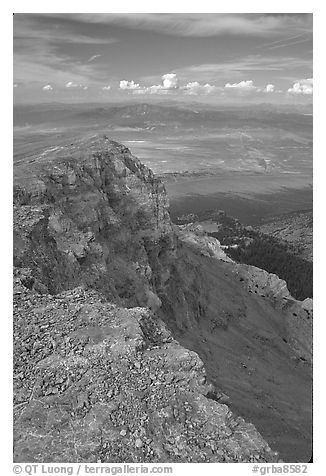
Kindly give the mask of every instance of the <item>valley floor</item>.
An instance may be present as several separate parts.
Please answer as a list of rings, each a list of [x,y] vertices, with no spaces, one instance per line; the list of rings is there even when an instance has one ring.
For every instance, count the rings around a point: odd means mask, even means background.
[[[228,215],[240,220],[243,225],[259,225],[274,218],[276,214],[281,215],[302,210],[312,209],[312,202],[313,190],[309,187],[297,189],[285,189],[271,193],[248,193],[245,195],[234,191],[232,192],[204,193],[198,194],[191,191],[191,187],[189,187],[188,194],[179,193],[177,185],[168,184],[167,189],[170,202],[170,209],[171,217],[174,221],[179,216],[186,214],[193,213],[199,215],[209,210],[224,210]]]

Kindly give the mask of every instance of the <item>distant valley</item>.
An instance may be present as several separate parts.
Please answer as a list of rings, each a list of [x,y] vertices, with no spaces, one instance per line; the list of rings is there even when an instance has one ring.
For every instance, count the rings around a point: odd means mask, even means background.
[[[281,214],[312,207],[312,115],[307,107],[291,108],[260,105],[247,108],[223,107],[218,109],[196,104],[189,106],[175,105],[165,106],[141,103],[126,105],[67,105],[15,106],[14,111],[14,159],[16,163],[28,161],[29,156],[40,154],[93,132],[106,134],[109,138],[123,143],[160,177],[166,185],[173,213],[202,211],[208,208],[224,209],[247,224],[258,223],[265,215],[274,214],[276,208]]]

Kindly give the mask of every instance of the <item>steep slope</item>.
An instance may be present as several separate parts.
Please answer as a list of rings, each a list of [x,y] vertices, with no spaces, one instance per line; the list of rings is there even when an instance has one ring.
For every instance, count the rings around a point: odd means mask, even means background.
[[[282,317],[281,321],[282,325],[278,330],[279,334],[285,342],[289,344],[298,357],[302,360],[312,363],[312,333],[313,311],[313,302],[311,298],[307,298],[302,301],[297,300],[292,297],[288,289],[286,282],[275,274],[266,271],[255,266],[243,264],[236,264],[225,252],[226,247],[221,246],[219,241],[206,233],[204,228],[213,226],[205,223],[203,227],[200,223],[190,223],[179,227],[178,234],[178,239],[191,248],[196,254],[200,254],[207,257],[212,257],[223,262],[232,263],[228,268],[233,272],[235,280],[240,281],[247,292],[260,296],[268,301]]]
[[[309,363],[294,353],[289,343],[289,331],[286,321],[286,313],[277,307],[267,298],[249,292],[240,273],[236,277],[234,264],[220,261],[216,264],[216,259],[198,255],[187,246],[180,250],[165,297],[159,294],[163,304],[160,315],[165,319],[177,340],[184,346],[197,352],[203,361],[210,381],[218,388],[230,397],[228,404],[232,410],[252,421],[273,448],[277,449],[285,461],[309,461],[311,454],[311,384],[311,369]]]
[[[59,392],[60,405],[69,405],[80,391],[80,385],[70,385],[69,375],[56,380],[57,368],[80,362],[83,369],[78,374],[81,378],[85,370],[84,388],[88,388],[94,378],[98,382],[113,379],[108,367],[116,368],[115,377],[126,375],[120,386],[134,389],[136,374],[126,372],[136,355],[137,361],[148,358],[143,351],[147,341],[156,342],[148,355],[150,374],[174,373],[179,365],[163,367],[154,357],[153,348],[174,360],[174,345],[181,354],[187,352],[175,342],[166,348],[161,338],[151,338],[152,329],[163,325],[158,318],[165,322],[176,339],[189,350],[197,352],[204,363],[213,387],[193,388],[189,382],[199,374],[185,377],[186,385],[176,376],[175,401],[187,401],[194,411],[189,424],[199,418],[198,426],[191,428],[182,420],[172,436],[176,438],[190,429],[195,431],[195,439],[180,443],[180,455],[166,449],[168,431],[147,438],[154,442],[122,454],[121,444],[112,437],[101,450],[85,450],[85,440],[78,441],[75,457],[68,451],[65,460],[102,459],[149,461],[187,461],[193,453],[193,461],[275,460],[275,456],[256,431],[245,424],[237,434],[236,450],[232,432],[218,434],[225,423],[218,415],[226,411],[224,392],[231,396],[230,408],[254,423],[272,447],[287,461],[308,461],[311,453],[311,381],[309,365],[299,360],[287,340],[287,329],[284,310],[273,301],[250,292],[236,272],[234,263],[203,256],[200,250],[182,238],[169,219],[167,198],[163,184],[123,146],[102,137],[93,136],[67,145],[53,148],[18,164],[15,171],[14,209],[14,263],[17,269],[17,350],[27,334],[27,356],[23,364],[17,356],[17,460],[23,461],[25,456],[41,462],[43,448],[47,459],[60,458],[51,444],[42,446],[43,435],[56,421],[46,421],[35,399],[34,386],[46,408],[52,410]],[[81,432],[94,421],[93,405],[107,405],[108,399],[104,389],[102,395],[88,396],[75,420],[65,420],[68,438],[77,425]],[[138,430],[121,428],[124,410],[122,405],[117,415],[101,423],[99,431],[122,432],[123,437],[130,434],[130,445],[142,438]],[[85,292],[81,306],[87,305],[89,314],[96,307],[96,329],[81,331],[80,312],[74,306]],[[138,337],[142,354],[135,343],[131,358],[124,342],[134,338],[118,331],[125,318]],[[149,377],[143,383],[151,401],[156,398],[160,379]],[[42,393],[45,383],[42,373],[53,367],[51,387],[56,387],[55,395]],[[44,354],[40,338],[42,325],[46,328],[53,346]],[[204,456],[194,446],[202,447],[201,435],[216,445]],[[201,434],[199,427],[207,411],[213,427]],[[30,435],[35,414],[40,415],[36,440],[32,442]],[[118,335],[116,345],[123,348],[122,363],[112,349],[112,339]],[[140,396],[139,403],[145,415],[153,411],[149,401]],[[160,409],[164,425],[170,426],[170,411]],[[97,352],[102,350],[101,341],[108,352],[99,361]],[[24,371],[30,357],[34,370]],[[127,426],[141,416],[132,413]],[[118,390],[113,403],[124,398]],[[28,447],[35,443],[35,452],[26,453]],[[87,356],[94,351],[97,365]],[[92,289],[100,293],[97,297],[87,294]],[[71,348],[69,342],[77,336],[77,344]],[[55,435],[58,443],[64,435],[59,431]],[[164,383],[161,398],[169,389]],[[152,312],[130,308],[147,307]],[[81,286],[83,293],[71,290]],[[63,325],[71,320],[67,330]]]
[[[260,231],[278,239],[295,245],[298,251],[298,255],[304,259],[313,262],[313,215],[312,211],[301,211],[303,212],[292,213],[272,218],[267,222],[255,227]]]

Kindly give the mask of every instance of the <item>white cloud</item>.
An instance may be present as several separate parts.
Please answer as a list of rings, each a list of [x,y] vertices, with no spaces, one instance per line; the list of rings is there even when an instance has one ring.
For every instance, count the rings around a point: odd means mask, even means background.
[[[41,88],[45,91],[49,91],[53,90],[53,87],[49,84],[42,87],[44,88]]]
[[[99,54],[98,54],[91,56],[88,60],[87,62],[91,62],[95,60],[95,59],[100,57],[103,55]]]
[[[208,94],[214,92],[215,92],[219,89],[221,89],[213,85],[211,85],[207,83],[203,87],[204,92]]]
[[[245,80],[247,81],[242,81],[238,83],[229,84],[231,83],[229,83],[225,84],[225,88],[228,89],[237,89],[243,91],[252,91],[258,89],[254,85],[252,80]]]
[[[313,81],[312,77],[307,79],[303,79],[298,81],[294,83],[292,87],[288,89],[288,93],[290,94],[297,95],[312,95],[313,93]]]
[[[263,91],[263,92],[267,93],[271,93],[275,92],[275,85],[271,84],[267,84]]]
[[[143,87],[133,81],[128,81],[124,80],[120,81],[120,89],[124,90],[128,90],[135,94],[167,94],[170,92],[175,91],[179,89],[179,81],[177,75],[174,73],[167,73],[162,76],[162,84],[149,86],[150,87]]]
[[[180,36],[197,36],[201,37],[230,34],[239,35],[260,36],[280,40],[286,32],[286,36],[304,33],[308,30],[311,31],[312,18],[312,14],[302,15],[289,14],[279,15],[255,13],[257,14],[221,13],[128,13],[74,13],[73,17],[82,21],[111,24],[119,24],[134,28],[139,28],[143,30],[151,30],[165,34],[172,34]],[[67,17],[67,13],[54,15],[61,16]]]
[[[177,75],[174,73],[167,73],[162,76],[162,84],[157,85],[153,85],[147,88],[142,88],[143,92],[144,90],[144,95],[145,93],[156,94],[169,94],[169,92],[175,91],[179,89],[179,81]]]
[[[67,88],[77,88],[85,90],[89,89],[88,88],[88,86],[84,86],[81,84],[75,83],[71,81],[65,84],[66,89]]]
[[[111,88],[111,86],[109,85],[105,86],[101,89],[106,90],[110,90]]]
[[[178,88],[178,79],[176,74],[174,73],[168,73],[162,76],[163,88],[166,89],[174,89]]]
[[[120,81],[120,89],[129,91],[133,94],[137,95],[154,94],[166,95],[176,93],[178,92],[187,95],[207,95],[217,93],[224,95],[227,90],[241,93],[254,92],[267,92],[269,93],[276,92],[274,84],[267,84],[264,90],[255,86],[252,80],[244,80],[237,83],[226,83],[224,87],[213,85],[209,83],[201,83],[197,81],[189,81],[184,85],[180,85],[178,75],[175,73],[167,73],[162,76],[162,83],[149,86],[142,86],[137,82],[124,80]]]
[[[81,87],[81,85],[76,83],[74,83],[70,81],[71,82],[66,83],[65,87],[70,88],[77,88]]]
[[[185,93],[191,95],[195,95],[199,94],[202,88],[202,84],[201,86],[200,83],[196,81],[192,82],[190,82],[185,85],[183,89],[184,89]]]
[[[120,83],[120,89],[125,90],[132,90],[139,89],[140,87],[140,85],[136,83],[132,80],[133,81],[121,80]]]
[[[137,95],[152,94],[166,95],[171,94],[178,92],[191,95],[206,94],[213,93],[217,91],[221,91],[223,88],[212,85],[208,83],[204,84],[200,84],[198,81],[189,82],[184,86],[179,86],[179,79],[176,73],[167,73],[162,76],[162,84],[155,84],[147,87],[145,86],[141,86],[133,81],[120,81],[120,89],[131,90],[133,94]]]
[[[184,90],[185,94],[193,95],[204,94],[208,94],[213,93],[221,89],[213,85],[211,85],[207,83],[203,85],[196,81],[192,82],[190,82],[185,85],[182,89]]]

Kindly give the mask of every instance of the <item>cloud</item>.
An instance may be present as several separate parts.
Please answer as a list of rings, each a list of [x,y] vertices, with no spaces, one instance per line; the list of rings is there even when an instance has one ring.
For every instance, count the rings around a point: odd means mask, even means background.
[[[313,78],[309,78],[307,79],[303,79],[298,81],[294,83],[292,87],[288,89],[288,93],[294,95],[312,95],[313,93]]]
[[[258,94],[261,93],[280,93],[281,91],[275,89],[275,85],[270,83],[266,85],[264,89],[255,85],[253,80],[243,80],[237,83],[226,83],[224,87],[215,85],[208,83],[202,83],[198,81],[189,81],[182,85],[180,83],[178,75],[175,73],[167,73],[162,76],[162,83],[149,86],[144,86],[133,81],[120,80],[120,89],[128,91],[135,95],[157,94],[159,95],[178,94],[198,96],[217,94],[224,96],[226,93],[238,95],[244,95],[252,93]],[[153,77],[147,77],[146,80],[153,79]]]
[[[99,86],[107,80],[107,73],[102,66],[100,61],[87,61],[90,56],[88,46],[94,48],[94,45],[106,45],[119,41],[108,37],[108,32],[93,31],[88,36],[84,33],[87,29],[80,30],[81,25],[72,24],[67,21],[59,21],[53,17],[48,18],[32,14],[14,14],[14,36],[13,40],[14,52],[14,82],[33,85],[37,83],[39,88],[50,79],[56,84],[67,83],[67,78],[77,84],[86,84],[91,81]]]
[[[238,83],[229,84],[231,83],[229,83],[225,84],[225,89],[236,89],[242,91],[253,91],[257,89],[254,85],[252,80],[245,80],[247,81],[242,81]]]
[[[120,89],[125,90],[135,90],[140,88],[140,85],[135,83],[134,81],[121,80],[119,85]]]
[[[298,35],[303,33],[312,29],[312,14],[284,14],[280,15],[274,14],[236,14],[214,13],[116,13],[102,13],[98,14],[94,13],[82,13],[78,14],[50,14],[53,16],[78,21],[82,23],[115,24],[129,28],[133,28],[158,32],[162,34],[171,34],[183,37],[206,37],[224,35],[243,35],[273,38],[278,38],[286,32],[291,35]]]
[[[44,44],[54,44],[58,46],[64,44],[83,45],[106,45],[115,43],[119,41],[118,39],[102,35],[99,34],[99,31],[93,31],[91,35],[76,32],[76,25],[72,28],[68,20],[70,15],[64,14],[59,18],[64,21],[44,21],[46,15],[17,13],[14,17],[14,38],[18,40],[33,40],[41,42]],[[55,15],[50,14],[48,18],[54,19]]]
[[[69,88],[77,88],[85,90],[89,89],[88,88],[88,86],[84,86],[81,84],[75,83],[71,81],[70,81],[64,85],[66,86],[64,87]]]
[[[219,81],[227,81],[231,76],[235,80],[241,79],[244,76],[253,76],[256,71],[266,72],[267,71],[275,72],[301,69],[304,71],[311,71],[312,67],[312,60],[310,59],[293,57],[288,55],[283,57],[273,56],[265,56],[258,54],[256,55],[250,55],[236,58],[231,61],[222,61],[218,63],[211,63],[195,64],[177,69],[175,72],[181,80],[187,81],[190,76],[193,81],[204,82]]]
[[[170,93],[177,90],[173,89],[166,89],[161,85],[151,85],[153,86],[145,87],[139,87],[138,89],[134,89],[132,90],[132,94],[137,95],[152,94],[156,94],[165,95]]]
[[[110,90],[111,88],[111,86],[109,85],[105,86],[101,89],[104,90]]]
[[[196,81],[192,82],[190,82],[185,85],[182,89],[184,90],[185,94],[193,95],[206,94],[210,94],[221,90],[221,88],[211,85],[207,83],[203,85]]]
[[[50,84],[46,84],[48,85],[43,86],[42,90],[46,91],[50,91],[54,89],[53,88]]]
[[[168,94],[179,89],[179,81],[177,75],[174,73],[167,73],[162,76],[162,84],[154,85],[146,87],[147,86],[140,86],[140,84],[133,81],[129,81],[125,80],[120,81],[120,89],[130,91],[134,94],[139,94],[137,95],[146,94]]]
[[[100,57],[103,55],[99,54],[98,54],[91,56],[88,60],[87,62],[91,62],[95,60],[95,59]]]
[[[259,45],[260,48],[265,49],[273,50],[275,49],[284,48],[301,43],[307,42],[311,42],[312,44],[313,38],[312,31],[307,31],[303,33],[298,35],[297,35],[281,39],[281,40],[274,41],[274,42],[262,45]]]
[[[162,76],[163,86],[164,89],[174,89],[178,87],[178,79],[176,74],[174,73],[168,73]]]
[[[169,92],[176,91],[179,87],[179,81],[177,75],[174,73],[167,73],[162,76],[162,84],[157,85],[153,85],[147,88],[143,88],[144,93],[149,92],[147,93],[154,94],[169,94]]]
[[[279,93],[283,92],[280,90],[276,90],[275,85],[270,83],[265,86],[265,88],[260,87],[256,86],[252,80],[244,80],[246,81],[241,81],[238,83],[232,83],[234,84],[227,83],[224,88],[225,90],[230,92],[232,91],[236,92],[240,94],[244,94],[253,93],[258,94],[263,93],[267,94],[267,93],[271,94],[272,93]]]
[[[67,88],[74,88],[79,87],[81,86],[77,84],[70,81],[71,82],[66,83],[65,86]]]
[[[133,94],[141,95],[142,94],[157,94],[164,95],[176,93],[182,93],[188,95],[210,94],[222,90],[223,88],[208,84],[201,84],[197,81],[189,82],[184,86],[180,86],[178,77],[176,73],[167,73],[162,76],[162,84],[154,85],[146,87],[142,87],[140,86],[132,91]]]
[[[263,92],[268,93],[273,93],[275,90],[275,85],[271,84],[267,84],[263,91]]]

